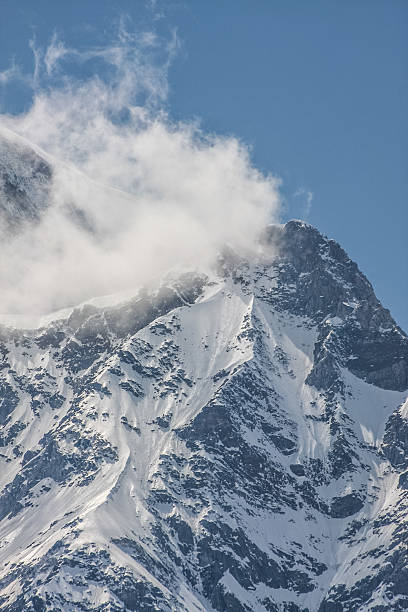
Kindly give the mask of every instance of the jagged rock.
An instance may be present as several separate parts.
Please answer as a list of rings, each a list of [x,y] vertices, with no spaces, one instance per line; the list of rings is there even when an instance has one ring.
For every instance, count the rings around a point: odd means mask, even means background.
[[[333,499],[330,505],[330,515],[334,518],[345,518],[351,516],[359,511],[363,506],[363,502],[357,495],[352,493],[341,497],[337,497]]]

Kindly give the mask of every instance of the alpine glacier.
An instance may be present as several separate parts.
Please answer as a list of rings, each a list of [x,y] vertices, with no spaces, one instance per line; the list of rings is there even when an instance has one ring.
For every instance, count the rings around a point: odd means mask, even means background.
[[[5,321],[0,327],[1,368],[0,373],[0,611],[55,611],[270,612],[382,612],[408,609],[407,503],[408,499],[408,338],[378,301],[369,282],[338,244],[301,220],[266,228],[258,255],[249,257],[225,248],[213,273],[185,272],[116,304],[85,303],[27,330]],[[24,170],[0,166],[2,177],[0,214],[11,231],[18,231],[18,220],[25,216],[36,223],[53,169],[34,152],[19,161]]]

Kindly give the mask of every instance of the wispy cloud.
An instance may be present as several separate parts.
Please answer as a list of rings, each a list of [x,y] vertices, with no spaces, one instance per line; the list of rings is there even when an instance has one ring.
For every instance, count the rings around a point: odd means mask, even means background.
[[[313,192],[304,188],[299,188],[293,193],[294,197],[300,197],[304,198],[305,202],[303,214],[306,219],[310,215],[312,207],[312,204],[314,196]]]
[[[11,82],[16,81],[21,81],[27,84],[31,87],[33,86],[33,74],[25,75],[18,64],[12,61],[10,65],[6,70],[0,71],[0,86],[4,88],[8,86]]]
[[[44,57],[44,65],[47,73],[50,77],[53,74],[63,58],[68,55],[73,54],[73,52],[66,48],[65,44],[62,41],[58,40],[56,33],[54,33],[50,44],[47,48]]]

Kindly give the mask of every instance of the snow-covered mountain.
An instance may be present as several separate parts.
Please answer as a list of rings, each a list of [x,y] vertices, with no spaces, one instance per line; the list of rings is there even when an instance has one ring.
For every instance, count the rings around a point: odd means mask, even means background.
[[[0,611],[114,610],[192,612],[216,611],[295,612],[387,611],[408,609],[407,509],[408,467],[408,338],[378,301],[369,282],[339,246],[305,223],[294,221],[265,230],[262,254],[250,258],[225,250],[213,274],[187,273],[163,282],[155,291],[143,290],[127,301],[106,307],[88,303],[34,330],[0,325]],[[10,181],[2,168],[7,210],[29,209],[23,183]],[[36,159],[30,164],[31,180],[43,190],[49,171]]]

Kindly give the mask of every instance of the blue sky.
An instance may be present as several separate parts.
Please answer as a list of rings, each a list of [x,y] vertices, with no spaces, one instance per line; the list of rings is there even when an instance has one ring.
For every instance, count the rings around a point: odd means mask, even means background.
[[[282,218],[304,218],[343,246],[372,282],[378,296],[404,329],[408,330],[408,266],[407,227],[408,175],[407,171],[408,45],[407,37],[408,5],[404,0],[311,0],[227,1],[211,2],[191,1],[157,2],[86,0],[64,3],[53,0],[3,1],[0,28],[0,71],[7,69],[13,59],[25,71],[32,70],[33,58],[28,42],[33,36],[40,47],[48,44],[54,32],[69,46],[81,49],[108,43],[122,14],[136,30],[153,30],[165,38],[177,31],[179,48],[169,70],[169,94],[165,106],[174,119],[199,119],[204,130],[238,137],[251,146],[254,163],[263,171],[280,175],[285,204]],[[16,113],[28,108],[32,91],[15,81],[0,93],[1,112]]]

